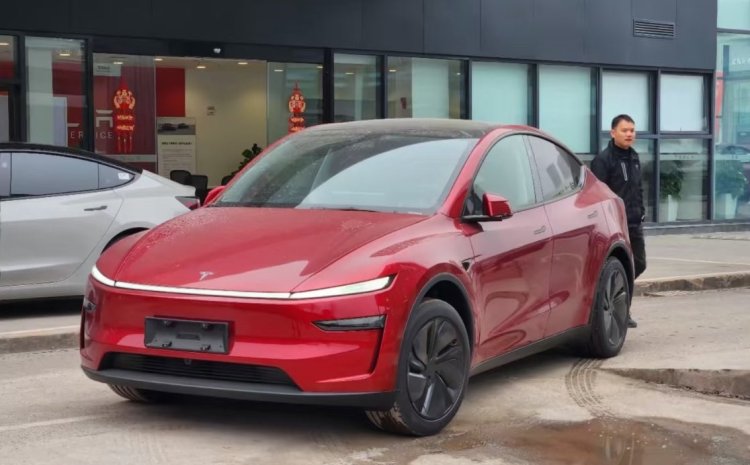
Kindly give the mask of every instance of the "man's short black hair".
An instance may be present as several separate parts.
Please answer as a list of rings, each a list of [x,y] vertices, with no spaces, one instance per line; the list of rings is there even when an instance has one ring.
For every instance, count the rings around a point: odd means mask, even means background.
[[[621,114],[613,118],[611,125],[611,129],[615,129],[617,127],[620,122],[625,121],[630,123],[635,124],[635,121],[629,115],[625,114]]]

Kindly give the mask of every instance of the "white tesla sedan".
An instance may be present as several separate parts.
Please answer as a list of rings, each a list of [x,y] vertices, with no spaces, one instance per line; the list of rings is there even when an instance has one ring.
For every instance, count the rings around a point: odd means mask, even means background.
[[[82,295],[86,279],[101,252],[123,237],[151,228],[198,206],[194,187],[182,185],[152,173],[88,152],[50,146],[0,143],[0,301]]]

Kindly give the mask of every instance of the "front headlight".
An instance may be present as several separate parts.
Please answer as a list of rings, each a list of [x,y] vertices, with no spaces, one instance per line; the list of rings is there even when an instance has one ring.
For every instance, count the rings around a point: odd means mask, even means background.
[[[108,286],[115,287],[115,281],[108,278],[101,273],[96,266],[94,266],[91,272],[91,276],[97,281]]]
[[[370,292],[380,290],[389,286],[393,279],[393,276],[389,276],[357,283],[334,287],[316,290],[292,293],[289,298],[292,299],[306,299],[342,296]]]

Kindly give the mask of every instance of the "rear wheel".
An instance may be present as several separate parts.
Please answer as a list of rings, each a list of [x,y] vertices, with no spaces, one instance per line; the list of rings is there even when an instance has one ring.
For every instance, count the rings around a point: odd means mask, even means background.
[[[597,358],[607,358],[615,356],[619,353],[623,345],[627,334],[630,303],[630,290],[626,272],[621,262],[616,257],[610,257],[605,264],[599,279],[593,306],[590,325],[591,329],[589,339],[584,347],[585,355]]]
[[[388,411],[368,411],[367,415],[371,422],[383,430],[395,433],[422,436],[436,434],[450,422],[458,410],[465,394],[468,378],[470,359],[470,345],[466,329],[457,311],[449,304],[440,300],[426,300],[417,307],[409,320],[402,343],[399,363],[396,400]]]

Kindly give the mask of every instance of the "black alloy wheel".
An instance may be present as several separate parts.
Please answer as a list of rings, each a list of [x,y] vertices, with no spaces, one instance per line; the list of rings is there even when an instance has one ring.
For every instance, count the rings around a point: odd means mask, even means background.
[[[610,257],[602,270],[597,287],[590,322],[590,336],[585,347],[585,352],[587,356],[598,358],[608,358],[617,355],[620,351],[626,339],[631,299],[628,278],[622,263],[616,257]]]
[[[434,299],[426,299],[413,310],[404,333],[398,367],[397,390],[394,403],[389,410],[374,410],[366,412],[369,419],[375,426],[389,432],[418,436],[425,436],[438,433],[449,423],[458,411],[466,391],[470,368],[471,348],[466,328],[457,311],[445,301]]]
[[[462,391],[465,374],[463,362],[467,348],[461,344],[458,328],[444,318],[434,318],[421,328],[413,340],[409,357],[407,383],[409,397],[413,408],[425,419],[434,420],[441,418],[452,408]]]

